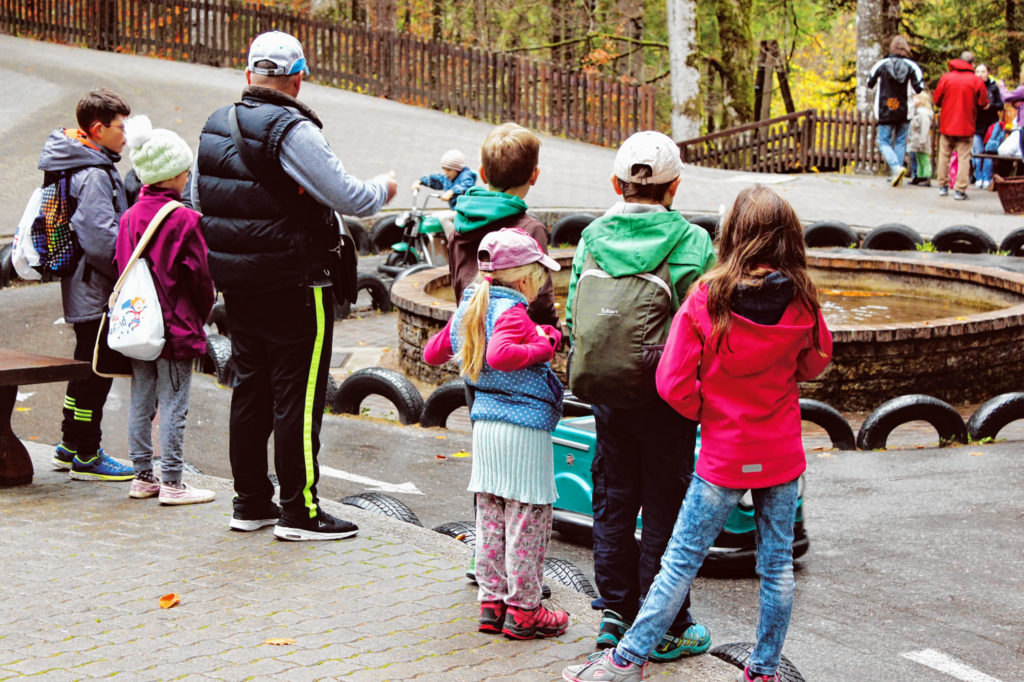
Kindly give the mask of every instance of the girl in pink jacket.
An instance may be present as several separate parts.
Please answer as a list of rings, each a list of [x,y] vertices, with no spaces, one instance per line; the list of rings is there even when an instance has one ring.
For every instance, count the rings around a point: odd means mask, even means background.
[[[792,561],[793,523],[798,497],[798,479],[806,465],[802,442],[798,382],[811,379],[823,371],[831,358],[832,340],[817,301],[817,289],[808,276],[801,225],[789,204],[768,188],[756,187],[740,192],[722,228],[718,264],[698,281],[674,319],[656,376],[660,396],[685,417],[701,421],[701,449],[695,471],[659,571],[638,616],[618,645],[599,659],[565,669],[566,680],[640,679],[640,669],[668,628],[713,541],[722,530],[730,512],[749,488],[752,493],[759,539],[757,565],[761,580],[757,642],[739,682],[775,681],[793,604],[794,584]]]

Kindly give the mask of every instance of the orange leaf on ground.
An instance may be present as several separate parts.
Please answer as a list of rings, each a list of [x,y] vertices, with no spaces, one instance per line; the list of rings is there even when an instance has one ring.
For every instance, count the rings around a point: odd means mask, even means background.
[[[296,640],[289,638],[272,638],[265,640],[265,644],[281,646],[295,644]]]
[[[168,609],[173,607],[180,603],[180,596],[175,593],[169,593],[159,598],[159,606],[163,609]]]

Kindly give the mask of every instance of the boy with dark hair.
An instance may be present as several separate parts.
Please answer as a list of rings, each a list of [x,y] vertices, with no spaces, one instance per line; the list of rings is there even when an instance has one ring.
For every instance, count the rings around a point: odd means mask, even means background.
[[[38,166],[47,174],[63,174],[69,179],[69,193],[74,206],[70,221],[76,237],[78,255],[74,271],[60,280],[65,323],[73,325],[76,341],[73,357],[77,360],[91,361],[103,311],[118,275],[113,259],[120,216],[127,208],[122,180],[115,165],[125,145],[124,118],[130,114],[130,106],[118,95],[106,88],[89,91],[78,103],[75,113],[80,129],[55,129],[46,141]],[[101,423],[104,405],[112,382],[110,378],[95,376],[69,382],[63,408],[62,440],[52,461],[57,469],[70,469],[71,479],[124,481],[133,478],[133,470],[107,456],[101,448]]]
[[[614,647],[632,622],[655,577],[692,475],[697,423],[683,417],[657,395],[652,376],[658,357],[647,358],[646,348],[634,349],[643,355],[644,372],[651,374],[648,388],[641,375],[635,387],[626,382],[633,368],[626,356],[599,342],[596,355],[614,359],[601,369],[607,370],[603,393],[610,405],[592,396],[597,442],[592,464],[594,567],[599,596],[592,605],[604,611],[596,643],[597,648]],[[596,334],[588,340],[592,344],[600,331],[627,336],[630,300],[609,300],[594,282],[626,288],[657,280],[656,296],[670,292],[670,305],[659,304],[668,321],[684,299],[690,284],[716,263],[709,233],[692,225],[670,207],[680,182],[681,164],[678,147],[668,136],[652,131],[643,131],[630,136],[616,153],[611,185],[623,199],[584,229],[573,260],[566,309],[566,326],[572,331],[573,357],[570,367],[570,388],[583,398],[584,373],[589,358],[580,329],[589,328]],[[690,617],[688,595],[667,634],[649,658],[666,662],[706,651],[710,645],[709,631]],[[642,511],[643,532],[640,543],[635,540],[637,514]]]
[[[477,252],[481,241],[485,235],[506,227],[520,227],[537,241],[543,251],[547,253],[548,237],[546,228],[540,221],[526,213],[525,197],[537,180],[540,139],[534,132],[509,121],[493,129],[482,143],[480,177],[489,188],[474,186],[458,199],[455,206],[454,232],[448,243],[450,277],[457,301],[461,300],[462,291],[477,275]],[[528,309],[529,317],[536,323],[559,327],[551,279],[549,274],[546,283]]]

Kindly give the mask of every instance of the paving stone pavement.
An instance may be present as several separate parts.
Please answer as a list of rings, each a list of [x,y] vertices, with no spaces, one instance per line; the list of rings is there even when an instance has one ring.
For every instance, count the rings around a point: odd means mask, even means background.
[[[26,442],[37,470],[33,484],[0,490],[0,562],[6,575],[0,583],[0,680],[34,676],[51,681],[114,676],[131,679],[243,680],[250,679],[453,680],[559,680],[561,668],[590,653],[598,618],[583,595],[554,584],[552,603],[573,613],[568,633],[557,639],[519,642],[476,632],[476,592],[463,576],[470,549],[457,541],[416,526],[325,500],[324,506],[358,523],[360,535],[345,541],[292,543],[275,541],[269,529],[248,533],[229,532],[231,482],[208,477],[190,477],[192,484],[218,489],[217,501],[202,505],[170,507],[127,497],[128,483],[77,482],[49,467],[50,447]],[[708,655],[648,669],[648,679],[734,680],[735,669]],[[157,605],[160,595],[179,593],[180,605],[164,610]],[[290,638],[295,644],[278,646],[266,643],[269,638]]]

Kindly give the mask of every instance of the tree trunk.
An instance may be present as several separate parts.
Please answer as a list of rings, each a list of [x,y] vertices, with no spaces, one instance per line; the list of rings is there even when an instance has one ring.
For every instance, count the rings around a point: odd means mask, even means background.
[[[1017,80],[1021,70],[1021,38],[1018,27],[1017,4],[1017,0],[1005,0],[1005,19],[1007,35],[1007,54],[1010,65],[1011,72],[1010,76],[1004,79],[1008,83],[1012,82],[1019,83]]]
[[[872,102],[867,85],[868,76],[871,68],[883,55],[884,30],[883,13],[884,0],[857,0],[857,74],[856,97],[857,110],[862,113],[871,112]]]
[[[901,4],[901,0],[882,0],[883,7],[882,16],[882,27],[883,51],[887,49],[888,41],[894,36],[900,33],[900,24],[902,13]]]
[[[756,63],[751,19],[752,5],[751,0],[719,0],[716,4],[716,12],[722,49],[720,60],[721,71],[724,89],[728,96],[728,108],[724,113],[722,126],[726,127],[753,121],[754,77],[753,70]]]
[[[672,134],[676,142],[700,136],[700,71],[695,65],[698,59],[697,48],[697,15],[696,0],[667,0],[667,24],[669,36],[669,56],[671,76],[671,112]]]
[[[572,10],[572,0],[551,0],[551,30],[550,43],[555,46],[551,50],[551,61],[562,67],[571,68],[572,64],[572,46],[558,44],[569,38],[570,32],[570,17]]]
[[[396,0],[375,0],[374,5],[373,25],[384,30],[395,30],[396,26],[397,12],[397,4]]]

